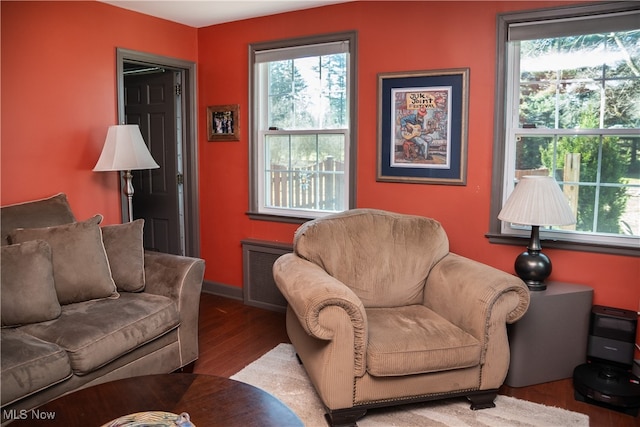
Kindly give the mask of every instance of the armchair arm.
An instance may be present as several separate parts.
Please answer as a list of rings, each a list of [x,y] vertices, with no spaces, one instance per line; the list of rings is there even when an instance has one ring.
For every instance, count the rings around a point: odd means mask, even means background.
[[[491,312],[499,298],[508,298],[510,302],[500,314],[501,322],[512,323],[520,319],[525,313],[528,307],[530,297],[528,289],[524,283],[517,277],[492,267],[450,252],[430,272],[426,282],[424,299],[425,305],[466,331],[471,333],[479,339],[483,336],[487,317],[497,314]]]
[[[351,322],[354,333],[354,343],[355,365],[357,372],[364,372],[365,366],[365,348],[368,337],[367,321],[365,309],[361,301],[350,288],[324,271],[321,267],[294,254],[285,254],[277,259],[273,267],[273,273],[276,284],[298,319],[300,324],[307,334],[322,340],[333,340],[335,331],[330,329],[330,325],[322,323],[321,312],[327,307],[338,307],[346,312]]]
[[[144,292],[168,297],[175,301],[180,317],[180,325],[178,329],[180,346],[181,366],[184,366],[196,360],[198,356],[198,322],[200,298],[205,265],[202,259],[186,257],[164,253],[145,251],[145,288]]]
[[[426,282],[424,304],[480,341],[483,349],[481,359],[482,364],[487,360],[491,360],[491,366],[483,368],[481,389],[498,388],[504,380],[509,364],[509,348],[505,324],[519,320],[526,312],[530,299],[529,291],[525,284],[517,277],[492,267],[449,252],[430,272]]]

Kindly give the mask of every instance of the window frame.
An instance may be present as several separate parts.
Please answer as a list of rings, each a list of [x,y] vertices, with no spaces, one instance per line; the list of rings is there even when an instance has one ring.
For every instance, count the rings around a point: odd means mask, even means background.
[[[249,132],[249,208],[247,214],[251,219],[292,223],[302,223],[326,213],[305,215],[304,211],[289,210],[290,214],[285,215],[271,209],[261,210],[259,196],[260,175],[264,170],[260,163],[262,159],[260,152],[261,136],[266,132],[258,128],[259,119],[255,112],[256,107],[260,101],[256,93],[255,81],[256,75],[256,53],[261,51],[287,48],[302,47],[309,45],[346,41],[349,43],[349,62],[348,69],[349,79],[348,92],[349,108],[348,112],[349,128],[348,148],[345,154],[348,172],[345,176],[346,185],[344,190],[348,192],[347,209],[355,208],[356,194],[357,108],[357,32],[353,31],[343,32],[255,43],[249,44],[249,110],[248,114]]]
[[[507,52],[507,46],[509,27],[514,24],[531,22],[594,16],[603,14],[638,10],[638,5],[624,2],[613,2],[576,6],[565,6],[561,7],[500,14],[497,16],[496,47],[496,71],[493,160],[489,226],[489,230],[486,236],[491,243],[525,246],[530,236],[529,232],[524,232],[520,235],[507,234],[502,232],[502,222],[497,218],[502,207],[504,194],[507,190],[504,175],[509,169],[506,164],[507,145],[506,114],[508,103],[507,83],[509,66]],[[585,233],[576,239],[563,236],[563,232],[550,235],[541,231],[541,237],[544,247],[570,250],[632,256],[640,256],[640,247],[634,247],[620,244],[589,241],[589,234]]]

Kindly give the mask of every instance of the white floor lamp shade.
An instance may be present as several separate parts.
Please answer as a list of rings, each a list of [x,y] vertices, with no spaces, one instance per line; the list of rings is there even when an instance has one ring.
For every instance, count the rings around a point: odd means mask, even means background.
[[[134,193],[131,170],[155,169],[160,167],[155,161],[149,151],[140,132],[138,125],[114,125],[109,127],[102,152],[93,171],[120,171],[124,172],[125,183],[123,187],[123,191],[128,200],[128,213],[129,221],[133,221],[133,214],[132,199]]]

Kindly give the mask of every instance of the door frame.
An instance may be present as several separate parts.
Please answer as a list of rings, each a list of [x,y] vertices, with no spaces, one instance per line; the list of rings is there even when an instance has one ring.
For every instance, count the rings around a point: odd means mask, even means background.
[[[194,62],[121,48],[117,47],[116,52],[117,103],[118,123],[125,124],[125,116],[124,63],[128,61],[181,70],[184,78],[184,83],[182,91],[183,99],[183,132],[184,200],[185,255],[193,257],[200,257],[200,228],[198,174],[198,140],[196,82],[197,83],[196,66]],[[128,218],[125,207],[127,203],[124,195],[122,193],[122,214],[123,222]]]

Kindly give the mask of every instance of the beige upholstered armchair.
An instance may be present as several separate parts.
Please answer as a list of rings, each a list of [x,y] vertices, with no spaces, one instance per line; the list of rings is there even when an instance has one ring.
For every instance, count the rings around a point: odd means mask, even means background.
[[[355,209],[308,222],[297,230],[294,240],[294,252],[280,257],[274,265],[274,277],[278,287],[289,303],[287,314],[287,331],[292,343],[328,413],[327,417],[333,425],[352,425],[371,408],[466,395],[473,409],[493,407],[495,397],[507,374],[510,357],[506,326],[522,317],[528,308],[529,292],[524,283],[515,276],[449,252],[448,238],[441,225],[433,219],[368,209]]]

